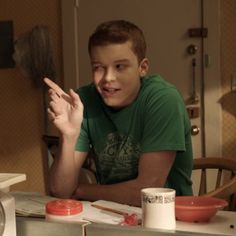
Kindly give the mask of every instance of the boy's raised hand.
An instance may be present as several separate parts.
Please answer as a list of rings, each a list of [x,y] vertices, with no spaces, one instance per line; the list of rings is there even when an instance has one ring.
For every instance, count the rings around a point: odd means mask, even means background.
[[[82,121],[83,119],[83,105],[80,99],[78,94],[71,89],[70,89],[68,94],[63,91],[59,86],[48,78],[44,78],[44,82],[48,85],[49,89],[48,92],[50,99],[48,111],[49,117],[61,133],[62,135],[77,136],[79,135]]]

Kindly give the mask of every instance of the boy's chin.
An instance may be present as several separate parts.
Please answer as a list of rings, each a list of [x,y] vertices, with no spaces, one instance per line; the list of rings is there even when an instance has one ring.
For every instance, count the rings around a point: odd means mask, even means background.
[[[104,103],[109,107],[115,110],[118,109],[120,109],[124,107],[120,102],[116,101],[111,101],[107,99],[103,99]]]

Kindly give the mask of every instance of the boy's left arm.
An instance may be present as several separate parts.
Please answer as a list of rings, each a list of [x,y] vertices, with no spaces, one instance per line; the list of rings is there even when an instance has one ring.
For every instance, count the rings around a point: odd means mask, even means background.
[[[170,170],[173,164],[175,159],[176,153],[175,151],[164,151],[160,152],[155,152],[143,153],[140,158],[139,165],[139,173],[136,179],[120,183],[110,185],[88,184],[83,184],[78,187],[75,193],[74,197],[79,199],[83,199],[91,201],[102,200],[112,201],[135,206],[141,206],[141,189],[149,187],[163,187],[165,183]]]

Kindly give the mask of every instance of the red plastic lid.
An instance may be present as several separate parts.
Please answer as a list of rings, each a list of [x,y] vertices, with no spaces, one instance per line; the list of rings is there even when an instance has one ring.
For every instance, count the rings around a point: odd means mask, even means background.
[[[79,213],[82,212],[83,208],[83,206],[81,202],[76,200],[68,199],[59,199],[61,200],[56,200],[48,202],[46,205],[46,213],[54,215],[65,216],[70,215],[74,215]]]

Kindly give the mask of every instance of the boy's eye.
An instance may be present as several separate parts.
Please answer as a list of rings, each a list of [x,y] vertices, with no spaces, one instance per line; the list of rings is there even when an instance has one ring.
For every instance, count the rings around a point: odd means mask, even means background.
[[[116,67],[117,70],[122,70],[126,68],[126,65],[124,64],[117,64]]]
[[[99,71],[104,70],[104,67],[100,65],[93,65],[92,68],[93,71]]]

